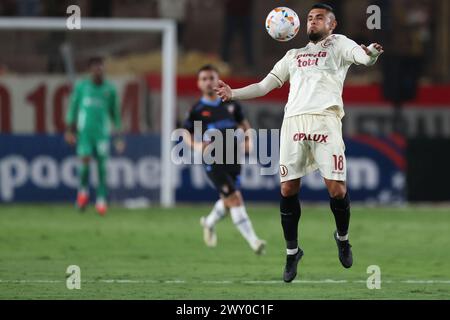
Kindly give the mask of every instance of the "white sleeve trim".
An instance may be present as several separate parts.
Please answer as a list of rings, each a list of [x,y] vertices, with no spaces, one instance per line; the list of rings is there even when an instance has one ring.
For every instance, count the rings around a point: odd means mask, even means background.
[[[284,83],[275,73],[271,72],[267,75],[270,76],[271,76],[277,81],[278,85],[278,88],[281,88],[284,84]]]

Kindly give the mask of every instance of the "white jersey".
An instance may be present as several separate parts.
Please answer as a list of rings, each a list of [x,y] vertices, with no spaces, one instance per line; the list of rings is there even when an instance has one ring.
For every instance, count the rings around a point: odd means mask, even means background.
[[[302,48],[289,50],[286,54],[274,67],[270,73],[277,81],[280,87],[287,81],[291,82],[288,101],[285,107],[285,118],[303,114],[322,114],[331,112],[342,118],[344,114],[342,95],[343,85],[348,69],[352,63],[356,63],[353,57],[352,50],[359,46],[356,42],[343,35],[333,34],[323,40],[315,44],[311,42]]]

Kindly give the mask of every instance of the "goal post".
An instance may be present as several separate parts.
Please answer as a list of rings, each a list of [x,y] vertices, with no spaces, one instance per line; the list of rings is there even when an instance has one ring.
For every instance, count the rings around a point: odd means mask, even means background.
[[[173,182],[173,166],[170,155],[172,144],[170,139],[174,126],[176,95],[176,72],[177,50],[176,38],[177,36],[176,25],[174,21],[169,19],[143,19],[113,18],[109,19],[99,18],[81,18],[81,29],[68,30],[66,23],[68,21],[64,18],[43,17],[39,18],[25,18],[0,18],[0,30],[63,31],[73,33],[86,31],[141,32],[162,32],[162,66],[161,71],[162,75],[161,132],[161,151],[160,202],[162,207],[172,207],[175,203],[175,192]]]

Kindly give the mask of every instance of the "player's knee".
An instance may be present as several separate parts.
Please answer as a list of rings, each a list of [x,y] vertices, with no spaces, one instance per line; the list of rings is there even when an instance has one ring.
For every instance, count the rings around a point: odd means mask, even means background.
[[[224,202],[226,206],[230,208],[233,207],[237,207],[242,205],[242,199],[237,191],[235,191],[224,199]]]
[[[341,184],[337,184],[330,189],[329,192],[330,197],[336,199],[344,199],[347,192],[346,186]]]
[[[299,190],[299,185],[293,183],[287,182],[283,182],[281,185],[281,195],[284,197],[289,197],[298,194]]]

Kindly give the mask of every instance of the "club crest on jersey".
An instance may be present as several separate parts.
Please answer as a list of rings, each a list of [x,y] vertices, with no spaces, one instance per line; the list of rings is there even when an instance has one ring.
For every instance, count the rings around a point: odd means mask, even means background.
[[[295,142],[304,141],[311,141],[321,143],[327,143],[328,135],[322,134],[311,134],[299,133],[295,133],[293,137],[293,139]]]
[[[286,166],[284,165],[280,165],[279,172],[280,172],[280,176],[283,177],[287,176],[288,172],[288,170]]]
[[[234,104],[231,104],[227,106],[227,108],[228,112],[232,114],[233,113],[234,113],[235,108]]]
[[[333,35],[329,37],[320,45],[324,48],[327,48],[332,45],[333,45],[333,42],[335,39],[336,38],[335,35]]]

